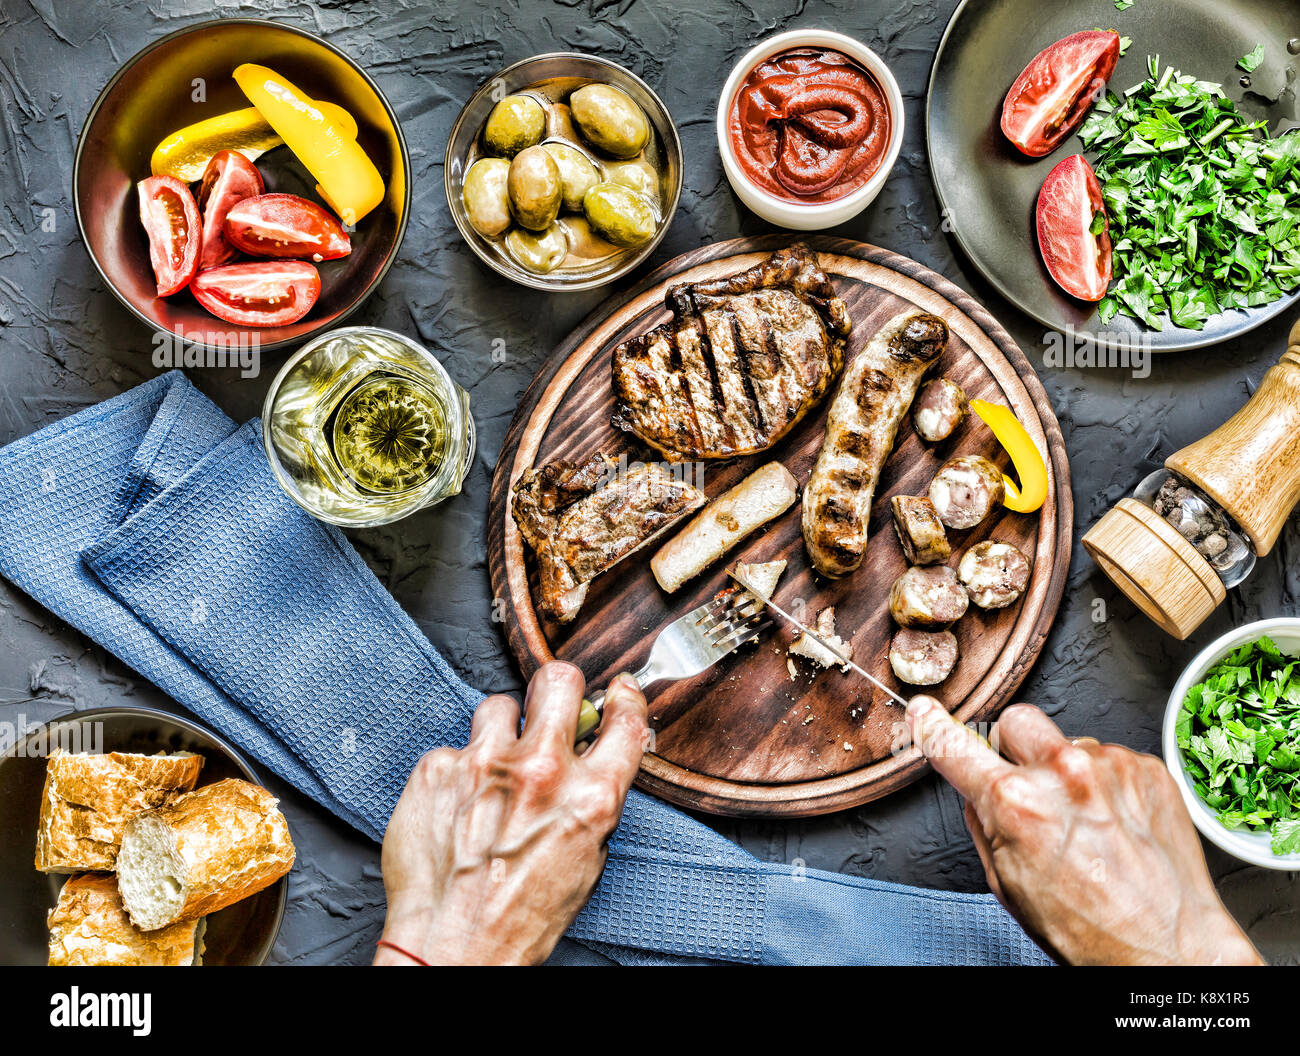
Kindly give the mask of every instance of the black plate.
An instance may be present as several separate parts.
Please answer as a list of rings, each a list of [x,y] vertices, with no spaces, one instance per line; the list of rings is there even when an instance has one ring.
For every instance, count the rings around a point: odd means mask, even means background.
[[[145,753],[191,751],[206,758],[198,783],[200,787],[229,777],[262,784],[254,770],[231,746],[211,732],[177,716],[144,708],[106,708],[85,710],[33,730],[0,758],[0,965],[46,965],[48,958],[47,914],[54,906],[66,875],[46,875],[33,868],[37,827],[49,744],[72,749]],[[203,965],[258,965],[269,955],[280,926],[287,896],[287,876],[254,895],[207,917]]]
[[[1044,47],[1072,33],[1095,28],[1112,29],[1133,40],[1109,84],[1118,93],[1146,79],[1147,54],[1159,54],[1162,62],[1202,79],[1219,82],[1247,115],[1268,119],[1272,134],[1293,127],[1299,116],[1294,81],[1298,60],[1286,50],[1288,39],[1300,36],[1300,7],[1277,0],[1136,0],[1128,10],[1117,11],[1112,0],[963,0],[952,17],[934,58],[927,99],[927,141],[931,170],[946,225],[978,269],[1012,304],[1057,331],[1071,328],[1102,345],[1122,344],[1144,333],[1155,351],[1181,350],[1217,343],[1256,327],[1297,301],[1300,290],[1262,307],[1224,312],[1198,331],[1170,326],[1156,333],[1123,314],[1101,325],[1092,305],[1067,297],[1051,279],[1038,253],[1033,216],[1038,190],[1051,168],[1070,154],[1085,152],[1076,134],[1043,159],[1031,159],[1019,153],[1002,135],[999,123],[1004,96],[1021,69]],[[1266,45],[1266,59],[1251,76],[1252,91],[1242,88],[1236,61],[1262,42]]]

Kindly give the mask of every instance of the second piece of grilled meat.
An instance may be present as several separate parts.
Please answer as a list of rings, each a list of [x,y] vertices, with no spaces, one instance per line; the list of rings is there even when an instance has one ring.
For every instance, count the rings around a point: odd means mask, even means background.
[[[851,329],[848,313],[811,250],[799,243],[740,274],[723,279],[671,287],[665,299],[675,318],[646,334],[620,343],[613,352],[614,426],[630,431],[673,461],[731,457],[765,451],[782,438],[825,394],[842,367],[845,339]]]
[[[914,310],[893,317],[850,362],[828,412],[827,426],[818,458],[805,489],[802,511],[802,527],[806,548],[817,570],[831,578],[844,575],[859,567],[865,554],[871,505],[880,473],[893,447],[899,423],[907,413],[924,376],[945,349],[949,334],[945,321],[931,314]]]
[[[636,464],[621,470],[618,464],[599,455],[581,464],[560,460],[524,472],[515,486],[512,513],[523,537],[538,559],[540,606],[547,616],[562,623],[572,621],[584,601],[590,581],[653,539],[705,502],[704,492],[657,464]]]

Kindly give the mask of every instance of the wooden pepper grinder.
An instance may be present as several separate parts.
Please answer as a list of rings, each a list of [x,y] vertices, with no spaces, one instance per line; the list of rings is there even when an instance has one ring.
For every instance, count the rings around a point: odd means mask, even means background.
[[[1181,641],[1194,631],[1226,597],[1226,589],[1246,579],[1257,557],[1268,554],[1300,497],[1300,319],[1291,329],[1286,353],[1266,374],[1250,401],[1214,432],[1169,456],[1163,469],[1146,478],[1131,497],[1123,498],[1084,535],[1083,545],[1108,577],[1157,624]]]

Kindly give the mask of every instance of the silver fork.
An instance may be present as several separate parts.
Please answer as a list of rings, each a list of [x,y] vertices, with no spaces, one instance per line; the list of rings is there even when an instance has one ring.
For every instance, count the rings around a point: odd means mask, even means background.
[[[772,624],[766,619],[763,603],[746,591],[734,589],[724,592],[663,628],[653,643],[648,662],[632,675],[643,689],[660,680],[676,680],[700,674],[734,650],[752,641]],[[601,722],[605,695],[604,691],[583,702],[578,725],[577,741],[581,741],[592,734]]]

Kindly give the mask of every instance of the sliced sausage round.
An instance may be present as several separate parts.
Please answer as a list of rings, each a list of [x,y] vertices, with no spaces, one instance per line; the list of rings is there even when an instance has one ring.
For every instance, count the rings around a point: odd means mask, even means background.
[[[1003,542],[983,541],[969,548],[962,557],[958,569],[958,576],[975,604],[984,609],[998,609],[1007,607],[1019,599],[1030,579],[1030,564],[1028,558],[1015,546]]]
[[[1002,474],[989,459],[977,455],[968,455],[952,458],[942,466],[931,482],[928,494],[943,524],[950,528],[961,530],[976,527],[1003,498]]]
[[[914,405],[913,416],[914,427],[918,435],[927,442],[937,442],[947,439],[966,417],[969,409],[966,395],[960,386],[945,377],[929,381],[921,390]]]
[[[904,553],[909,563],[915,565],[926,565],[946,562],[951,555],[951,548],[935,507],[928,497],[906,496],[894,496],[890,499],[894,526]]]
[[[957,663],[959,652],[958,643],[954,634],[948,630],[934,632],[904,628],[896,632],[892,640],[889,653],[890,664],[896,676],[903,682],[918,686],[935,685],[947,678]]]
[[[900,626],[925,630],[944,630],[961,617],[968,607],[967,593],[956,573],[949,567],[941,565],[911,567],[900,576],[891,589],[889,600],[891,615]]]

